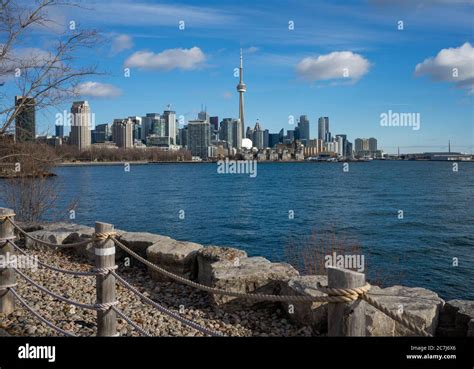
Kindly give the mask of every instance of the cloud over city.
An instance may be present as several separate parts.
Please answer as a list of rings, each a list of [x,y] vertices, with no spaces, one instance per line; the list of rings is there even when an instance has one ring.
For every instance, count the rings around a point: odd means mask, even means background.
[[[455,48],[449,48],[443,49],[434,57],[427,58],[423,62],[416,65],[415,72],[416,77],[427,75],[432,79],[436,81],[453,82],[458,88],[467,89],[469,95],[474,95],[474,49],[470,43],[466,42],[462,46]]]
[[[162,70],[167,71],[174,69],[190,70],[200,68],[206,59],[206,57],[202,50],[198,47],[193,47],[189,49],[178,48],[165,50],[157,54],[150,51],[138,51],[131,55],[124,63],[126,67],[134,67],[142,69]]]
[[[325,80],[342,79],[348,79],[353,81],[357,81],[369,71],[371,65],[369,61],[360,55],[349,51],[339,51],[313,57],[307,57],[301,60],[296,67],[297,74],[303,79],[311,81]]]
[[[120,34],[120,35],[115,36],[112,40],[111,50],[113,54],[117,54],[125,50],[131,49],[133,46],[133,42],[132,38],[128,35],[124,34]]]
[[[120,96],[122,93],[121,89],[118,88],[113,85],[97,82],[92,81],[88,81],[80,84],[77,86],[76,93],[82,96],[85,96],[99,98],[110,98]]]

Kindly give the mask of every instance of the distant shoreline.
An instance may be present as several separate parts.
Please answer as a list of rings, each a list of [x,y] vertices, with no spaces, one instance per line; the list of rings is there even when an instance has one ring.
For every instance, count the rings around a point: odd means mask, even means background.
[[[154,165],[186,164],[216,164],[217,161],[212,162],[208,161],[158,161],[154,162],[144,161],[125,161],[121,162],[117,161],[112,161],[110,162],[65,162],[55,165],[58,167],[72,167],[95,166],[122,166],[126,164],[135,165]],[[277,164],[281,163],[285,164],[304,163],[318,163],[316,164],[325,163],[323,164],[332,163],[366,163],[371,161],[343,161],[338,162],[314,161],[306,161],[308,160],[300,161],[293,160],[289,161],[258,161],[258,164]],[[445,162],[449,163],[452,162],[463,163],[474,162],[472,161],[464,161],[462,160],[458,161],[436,160],[378,160],[376,159],[372,161],[396,162]]]

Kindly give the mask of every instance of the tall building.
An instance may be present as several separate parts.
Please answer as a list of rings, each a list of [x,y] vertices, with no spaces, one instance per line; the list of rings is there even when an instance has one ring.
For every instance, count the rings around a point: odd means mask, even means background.
[[[110,128],[109,124],[101,124],[96,126],[94,132],[93,130],[92,138],[92,142],[95,143],[103,143],[110,140],[109,139],[110,135],[111,135]]]
[[[340,149],[339,155],[341,156],[345,156],[347,155],[346,151],[347,141],[347,135],[343,134],[338,134],[334,137],[337,139],[335,140],[339,142],[339,151]]]
[[[15,130],[16,142],[34,141],[36,136],[36,127],[35,116],[36,104],[34,99],[21,96],[15,96],[15,107],[19,110],[15,118]]]
[[[55,135],[56,137],[63,138],[64,136],[64,125],[55,125]]]
[[[202,109],[202,107],[201,106],[201,110],[198,114],[198,120],[207,121],[205,122],[210,122],[210,117],[208,113],[207,112],[207,108]]]
[[[357,153],[362,152],[364,150],[363,145],[363,140],[359,138],[356,138],[354,142],[354,151]]]
[[[127,119],[114,119],[112,126],[112,136],[114,141],[118,147],[126,149],[133,148],[133,121],[129,118]]]
[[[163,118],[165,125],[165,136],[169,136],[169,144],[171,145],[175,145],[176,143],[177,128],[176,115],[176,111],[166,110],[163,113]]]
[[[329,118],[327,117],[320,117],[318,120],[318,139],[324,140],[325,142],[329,142],[326,140],[329,135],[330,138],[330,133],[328,136],[329,130]]]
[[[264,132],[263,142],[264,144],[263,143],[264,148],[268,148],[269,146],[269,136],[270,134],[268,129],[265,129]]]
[[[142,117],[136,116],[131,116],[128,118],[132,121],[133,125],[133,140],[141,140],[142,121]]]
[[[273,148],[276,145],[281,142],[280,139],[280,135],[277,133],[270,133],[269,135],[268,142],[268,146],[269,148]]]
[[[221,121],[221,126],[220,139],[227,142],[229,147],[237,148],[241,148],[242,141],[242,137],[240,137],[241,132],[241,128],[240,121],[236,119],[224,118],[222,122]]]
[[[142,124],[141,137],[142,141],[146,141],[148,135],[153,134],[153,126],[157,124],[157,120],[158,122],[162,119],[161,118],[160,114],[156,113],[147,113],[146,116],[142,117]]]
[[[204,121],[200,120],[188,121],[188,148],[190,149],[193,156],[198,156],[205,161],[208,157],[208,148],[210,145],[210,126],[209,122]]]
[[[242,128],[241,137],[244,138],[245,130],[244,109],[244,92],[246,92],[246,86],[243,81],[243,59],[242,48],[240,51],[240,58],[239,79],[239,83],[237,86],[237,90],[239,94],[239,117],[241,124]]]
[[[91,134],[90,130],[91,126],[91,112],[90,107],[87,101],[77,101],[73,103],[71,109],[72,119],[70,136],[69,140],[70,144],[76,146],[79,150],[83,150],[89,148],[91,144]]]
[[[310,123],[306,115],[301,115],[300,118],[298,125],[299,132],[298,139],[305,145],[306,145],[310,138]]]
[[[370,152],[374,152],[377,151],[377,141],[374,137],[368,139],[368,149]]]
[[[257,121],[254,128],[252,138],[253,146],[257,148],[257,149],[261,149],[265,148],[264,143],[264,132],[261,127],[259,122],[257,119]]]
[[[215,130],[215,131],[219,130],[219,120],[218,116],[213,116],[209,118],[210,126],[211,124],[211,129]]]

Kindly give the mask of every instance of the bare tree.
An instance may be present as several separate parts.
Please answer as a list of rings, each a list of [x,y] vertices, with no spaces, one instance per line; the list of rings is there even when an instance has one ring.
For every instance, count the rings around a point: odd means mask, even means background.
[[[73,29],[68,28],[55,37],[56,41],[46,52],[38,49],[22,48],[25,39],[39,29],[44,29],[56,23],[48,17],[48,11],[62,6],[78,6],[67,1],[49,0],[44,0],[32,2],[28,5],[16,0],[0,0],[0,84],[14,85],[16,88],[0,88],[0,135],[5,134],[11,127],[19,113],[33,100],[37,109],[55,106],[77,95],[77,86],[86,77],[98,74],[97,65],[77,66],[77,56],[81,51],[97,46],[99,39],[97,33],[92,30],[84,30],[77,27]],[[14,104],[14,94],[27,98],[19,100],[19,104]]]

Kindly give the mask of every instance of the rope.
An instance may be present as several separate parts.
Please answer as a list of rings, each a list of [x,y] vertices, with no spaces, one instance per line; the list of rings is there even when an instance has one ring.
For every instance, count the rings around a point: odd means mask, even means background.
[[[22,229],[9,217],[5,217],[14,227],[17,230],[23,235],[28,238],[37,243],[52,247],[63,248],[70,248],[75,247],[84,246],[94,241],[94,238],[74,243],[66,244],[57,244],[42,240],[32,236]]]
[[[23,298],[18,294],[14,288],[9,289],[12,293],[25,308],[30,312],[38,319],[51,328],[56,331],[66,336],[73,337],[75,337],[75,335],[60,328],[55,325],[42,316],[29,306]]]
[[[95,233],[95,239],[98,240],[105,240],[109,238],[114,237],[117,233],[114,231],[111,231],[107,232],[103,232]]]
[[[7,289],[9,289],[17,286],[17,283],[9,283],[11,284],[2,285],[0,286],[0,290]]]
[[[136,253],[128,248],[116,239],[112,237],[117,246],[121,248],[129,254],[149,267],[153,270],[185,284],[207,292],[236,297],[270,301],[320,302],[341,303],[351,302],[360,298],[377,308],[396,321],[413,331],[424,336],[429,336],[428,333],[418,328],[406,319],[393,313],[388,309],[366,295],[370,288],[370,283],[360,288],[345,289],[324,287],[319,284],[317,288],[329,296],[319,296],[315,297],[309,296],[293,296],[258,294],[251,294],[227,291],[203,285],[189,280],[185,278],[174,274],[154,264],[140,256]]]
[[[72,271],[55,267],[46,263],[39,261],[41,260],[35,260],[39,263],[38,264],[47,269],[53,270],[54,271],[63,273],[76,276],[95,276],[101,273],[76,271]],[[17,250],[23,254],[27,256],[31,256],[24,251],[15,244],[12,242],[9,243]]]
[[[178,275],[176,275],[150,262],[128,248],[114,237],[111,238],[116,244],[119,247],[135,258],[149,267],[153,270],[158,272],[174,280],[203,291],[221,295],[225,295],[233,297],[253,299],[258,300],[286,302],[348,302],[347,297],[341,296],[314,296],[282,295],[256,294],[251,294],[240,292],[228,291],[207,286],[187,279]],[[352,297],[351,299],[348,301],[352,301]]]
[[[57,294],[44,287],[40,285],[16,268],[12,268],[21,276],[31,284],[40,290],[49,295],[59,300],[72,305],[82,308],[90,310],[101,311],[105,311],[114,305],[118,303],[118,302],[101,303],[97,303],[93,305],[91,304],[85,304],[74,301]]]
[[[196,330],[204,334],[211,336],[222,336],[222,334],[208,329],[192,321],[187,319],[157,303],[141,293],[134,287],[124,279],[115,272],[111,272],[122,285],[131,291],[138,296],[147,303],[151,305],[157,309],[161,312],[167,315]]]
[[[122,318],[136,330],[143,336],[149,337],[153,337],[149,333],[144,330],[133,321],[120,310],[114,306],[112,309],[113,310]]]
[[[414,324],[407,319],[393,312],[383,305],[367,295],[368,294],[362,294],[360,298],[381,311],[388,316],[397,322],[403,325],[412,331],[422,336],[427,337],[431,337],[432,335],[428,333],[424,330],[419,328]]]

